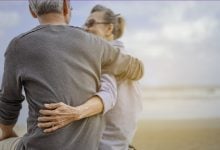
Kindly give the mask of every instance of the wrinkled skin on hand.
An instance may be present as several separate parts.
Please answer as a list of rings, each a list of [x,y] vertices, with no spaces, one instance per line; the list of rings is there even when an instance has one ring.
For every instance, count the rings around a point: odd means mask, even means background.
[[[38,117],[38,127],[42,128],[45,133],[47,133],[55,131],[69,124],[74,121],[79,120],[80,120],[80,110],[75,107],[70,106],[61,102],[59,103],[44,104],[45,108],[40,110],[40,117]]]

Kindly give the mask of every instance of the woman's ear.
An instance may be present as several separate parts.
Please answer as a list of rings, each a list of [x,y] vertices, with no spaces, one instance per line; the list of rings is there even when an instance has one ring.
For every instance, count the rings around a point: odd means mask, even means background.
[[[113,34],[113,30],[114,28],[113,24],[108,24],[107,27],[106,35],[109,36],[111,36]]]
[[[37,15],[31,8],[29,4],[29,10],[33,18],[37,18]]]

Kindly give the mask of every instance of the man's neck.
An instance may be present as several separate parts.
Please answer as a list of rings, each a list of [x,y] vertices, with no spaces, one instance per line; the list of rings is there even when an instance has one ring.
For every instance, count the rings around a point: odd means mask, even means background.
[[[67,25],[67,24],[64,17],[63,18],[62,14],[56,13],[48,13],[50,14],[46,14],[38,17],[39,21],[41,25]]]

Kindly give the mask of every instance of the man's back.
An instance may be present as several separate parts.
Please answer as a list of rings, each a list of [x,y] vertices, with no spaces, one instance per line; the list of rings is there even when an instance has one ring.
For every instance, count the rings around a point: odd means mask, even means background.
[[[110,73],[120,78],[124,79],[139,80],[143,75],[143,64],[137,59],[130,56],[121,54],[120,50],[116,50],[99,38],[92,36],[78,29],[66,26],[70,22],[71,14],[71,8],[70,1],[66,0],[29,0],[29,6],[32,16],[37,19],[41,25],[30,31],[14,39],[9,45],[5,55],[4,73],[0,93],[0,128],[3,132],[0,136],[0,148],[12,146],[6,142],[16,135],[12,129],[18,118],[24,96],[22,94],[22,88],[24,88],[29,110],[29,116],[27,121],[28,131],[21,141],[16,149],[21,150],[97,150],[102,128],[102,117],[98,115],[78,121],[72,123],[61,129],[49,134],[43,133],[42,129],[37,126],[39,114],[39,110],[42,109],[45,103],[62,102],[71,106],[76,106],[82,104],[98,90],[101,71],[104,73]]]
[[[99,141],[102,127],[102,119],[100,115],[78,121],[71,124],[62,129],[50,134],[43,133],[41,129],[37,127],[37,118],[39,115],[39,109],[43,108],[43,104],[48,103],[60,102],[60,101],[72,106],[77,106],[83,103],[96,92],[99,86],[99,82],[101,63],[101,51],[97,49],[94,45],[86,45],[90,42],[87,34],[80,30],[72,27],[64,26],[59,26],[41,25],[29,32],[18,37],[16,41],[16,52],[14,52],[17,56],[16,64],[17,63],[20,71],[18,79],[20,78],[25,90],[27,100],[29,104],[28,131],[19,144],[18,149],[37,150],[70,150],[74,149],[81,150],[96,150]]]
[[[128,55],[122,54],[119,49],[115,49],[108,43],[79,29],[63,25],[41,25],[32,30],[15,38],[9,45],[5,55],[5,66],[2,87],[0,91],[0,123],[4,125],[14,125],[17,120],[21,106],[21,102],[25,99],[22,95],[22,88],[24,88],[29,107],[29,114],[27,122],[28,131],[19,143],[17,149],[22,150],[70,150],[74,149],[79,150],[97,150],[102,130],[103,124],[101,115],[97,115],[92,117],[73,122],[65,127],[49,134],[44,133],[41,128],[37,126],[39,114],[39,110],[42,109],[44,104],[49,103],[62,102],[71,106],[77,106],[85,102],[99,90],[99,82],[101,71],[104,73],[111,73],[121,78],[134,79],[140,79],[143,75],[143,65],[139,60]]]

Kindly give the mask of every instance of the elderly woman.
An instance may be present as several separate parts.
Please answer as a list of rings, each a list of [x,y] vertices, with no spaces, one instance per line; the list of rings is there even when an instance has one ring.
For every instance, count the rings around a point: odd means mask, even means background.
[[[106,113],[105,117],[106,119],[106,127],[103,134],[100,144],[100,149],[103,150],[112,149],[117,150],[121,149],[125,150],[128,149],[128,145],[131,141],[134,134],[136,124],[137,120],[137,115],[141,108],[141,104],[138,83],[130,80],[120,80],[120,78],[117,82],[118,91],[117,92],[117,101],[115,106],[113,109]],[[92,10],[90,15],[87,20],[85,24],[85,30],[89,32],[97,35],[107,40],[114,46],[119,48],[123,51],[125,51],[122,43],[116,40],[122,36],[124,29],[124,19],[118,14],[114,14],[114,12],[108,8],[98,5],[92,9]]]
[[[99,147],[100,150],[128,150],[129,143],[130,143],[134,135],[136,127],[138,115],[140,112],[142,107],[139,87],[137,81],[128,80],[124,80],[124,77],[119,78],[118,77],[116,81],[113,76],[104,74],[101,79],[101,86],[99,92],[95,94],[95,96],[88,100],[87,104],[84,104],[73,109],[72,107],[66,105],[61,103],[57,104],[47,104],[46,106],[47,110],[43,110],[41,111],[44,116],[40,117],[39,120],[40,121],[39,126],[43,128],[45,132],[51,132],[63,127],[72,122],[98,113],[103,112],[105,120],[105,128],[102,135]],[[125,53],[124,47],[122,43],[123,42],[115,41],[122,36],[124,30],[125,22],[123,18],[118,14],[116,14],[110,9],[100,5],[96,5],[92,10],[83,28],[88,32],[92,33],[108,41],[112,45],[120,49]],[[58,119],[50,120],[44,120],[46,115],[53,115]],[[64,113],[56,116],[54,109],[58,109]],[[77,114],[76,109],[80,110],[82,112]],[[50,122],[54,122],[52,127]],[[97,101],[93,103],[94,99]],[[117,91],[117,97],[115,96]],[[67,111],[68,109],[73,111]],[[116,87],[116,82],[117,84],[117,90]]]

